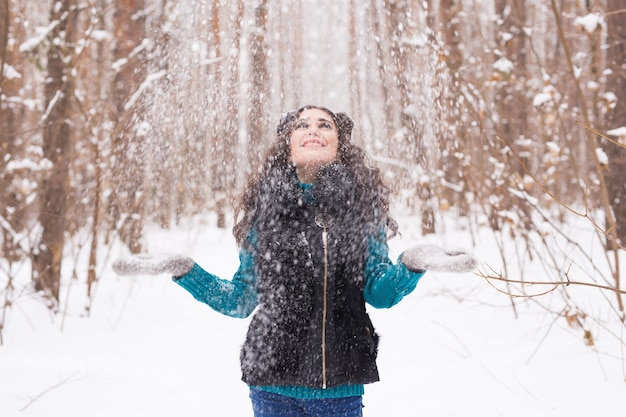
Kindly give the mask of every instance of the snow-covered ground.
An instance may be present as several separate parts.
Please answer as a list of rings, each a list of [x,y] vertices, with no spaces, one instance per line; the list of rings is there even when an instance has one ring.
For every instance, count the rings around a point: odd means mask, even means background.
[[[166,276],[118,277],[110,270],[110,262],[123,251],[120,247],[104,248],[100,257],[106,257],[89,319],[84,316],[84,276],[64,287],[60,314],[52,316],[32,294],[20,297],[10,310],[3,333],[5,343],[0,348],[0,417],[25,416],[97,417],[102,416],[242,416],[252,416],[246,387],[240,380],[238,357],[248,322],[222,316],[196,301]],[[379,360],[381,382],[366,387],[364,416],[424,416],[505,417],[581,416],[624,417],[626,390],[624,363],[615,337],[598,338],[595,351],[585,345],[579,330],[569,327],[565,319],[556,319],[533,301],[516,300],[518,319],[513,312],[510,299],[473,274],[430,273],[423,278],[414,292],[391,310],[369,310],[381,338]],[[236,247],[230,232],[199,223],[173,230],[151,229],[147,239],[149,251],[180,252],[194,257],[204,268],[223,277],[230,277],[238,265]],[[403,238],[391,240],[392,258],[413,243],[426,241],[450,247],[472,249],[466,232],[448,227],[446,233],[424,239],[403,231]],[[499,254],[494,244],[483,238],[473,251],[482,261],[498,266]],[[616,358],[597,352],[619,352]],[[593,295],[599,290],[583,289]]]

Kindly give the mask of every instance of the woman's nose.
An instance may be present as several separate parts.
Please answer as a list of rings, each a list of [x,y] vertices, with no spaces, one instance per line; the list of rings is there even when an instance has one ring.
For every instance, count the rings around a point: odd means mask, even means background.
[[[316,126],[312,126],[308,128],[307,135],[311,136],[315,135],[315,136],[319,135],[319,130]]]

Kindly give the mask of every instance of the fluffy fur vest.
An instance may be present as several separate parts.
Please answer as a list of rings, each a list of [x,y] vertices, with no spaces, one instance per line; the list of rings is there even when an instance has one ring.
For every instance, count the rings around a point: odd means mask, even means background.
[[[362,200],[362,194],[352,172],[341,164],[332,164],[322,170],[309,195],[298,182],[295,173],[292,169],[274,173],[263,185],[257,207],[254,250],[259,307],[251,322],[241,356],[241,363],[244,381],[251,385],[279,385],[317,387],[367,383],[379,380],[375,362],[378,339],[367,313],[362,293],[364,282],[364,266],[373,215],[371,205]],[[327,233],[327,244],[325,253],[323,237],[324,227]]]

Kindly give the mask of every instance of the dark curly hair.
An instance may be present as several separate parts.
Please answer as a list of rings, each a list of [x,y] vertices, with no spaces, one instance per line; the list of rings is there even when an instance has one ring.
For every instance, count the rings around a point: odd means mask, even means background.
[[[235,224],[232,231],[239,246],[244,245],[256,219],[258,201],[260,196],[261,184],[276,170],[286,170],[291,168],[290,153],[290,139],[296,122],[303,111],[310,109],[316,109],[326,112],[332,119],[338,130],[338,144],[337,161],[345,166],[355,174],[357,184],[363,192],[363,198],[375,217],[385,224],[390,232],[390,238],[396,235],[398,230],[398,225],[389,215],[389,201],[390,189],[383,183],[380,170],[372,166],[366,153],[363,149],[351,142],[353,123],[349,116],[344,113],[335,113],[324,107],[308,105],[296,110],[283,114],[277,128],[276,138],[266,153],[263,164],[257,172],[250,175],[242,193],[235,202]]]

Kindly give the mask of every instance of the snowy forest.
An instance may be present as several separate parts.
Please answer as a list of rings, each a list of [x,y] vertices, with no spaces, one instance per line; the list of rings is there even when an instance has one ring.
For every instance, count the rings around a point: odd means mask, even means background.
[[[514,312],[520,299],[532,298],[557,319],[576,326],[580,339],[592,350],[599,332],[607,332],[619,346],[611,354],[625,362],[626,287],[622,281],[626,224],[626,10],[623,0],[380,0],[366,1],[344,0],[115,0],[0,0],[0,344],[5,342],[8,316],[24,296],[35,297],[54,315],[63,311],[64,289],[70,281],[82,284],[71,295],[80,299],[87,316],[96,296],[95,290],[110,259],[106,248],[118,241],[132,254],[149,250],[145,237],[146,227],[172,228],[187,219],[208,218],[221,230],[232,227],[234,201],[250,172],[258,167],[282,113],[312,103],[348,113],[355,122],[353,140],[364,148],[394,191],[394,211],[404,218],[415,218],[421,237],[442,233],[445,217],[464,227],[471,245],[477,229],[487,230],[498,244],[498,265],[482,264],[475,274],[507,297]],[[578,289],[601,294],[593,302],[574,296]],[[527,273],[527,264],[538,263],[543,274]],[[557,295],[561,303],[543,301],[546,293]]]

